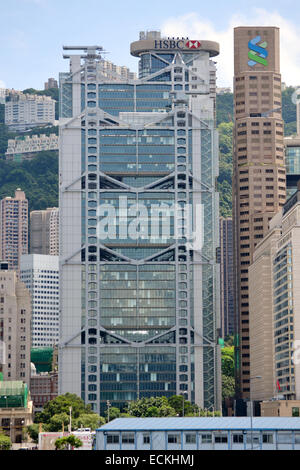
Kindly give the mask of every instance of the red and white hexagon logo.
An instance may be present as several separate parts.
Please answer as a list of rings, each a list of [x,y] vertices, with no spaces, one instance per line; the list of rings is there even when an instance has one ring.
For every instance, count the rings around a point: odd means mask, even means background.
[[[191,49],[197,49],[201,47],[201,45],[200,41],[196,40],[188,40],[185,45],[187,45],[185,46]]]

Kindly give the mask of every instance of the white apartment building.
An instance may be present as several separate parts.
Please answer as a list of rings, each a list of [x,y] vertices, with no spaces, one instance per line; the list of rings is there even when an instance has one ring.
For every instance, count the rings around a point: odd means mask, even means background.
[[[6,97],[5,106],[5,123],[10,129],[22,131],[34,127],[43,126],[49,124],[54,124],[55,120],[55,101],[51,97],[19,93],[11,93]]]
[[[37,254],[26,255],[21,257],[21,270],[20,275],[21,279],[31,293],[32,311],[32,347],[50,347],[58,343],[59,333],[59,263],[58,256],[41,255]]]
[[[39,135],[27,136],[19,136],[14,139],[8,139],[8,147],[5,155],[7,160],[21,160],[31,160],[38,152],[45,151],[53,151],[58,150],[58,136],[52,133],[48,136],[43,134]]]

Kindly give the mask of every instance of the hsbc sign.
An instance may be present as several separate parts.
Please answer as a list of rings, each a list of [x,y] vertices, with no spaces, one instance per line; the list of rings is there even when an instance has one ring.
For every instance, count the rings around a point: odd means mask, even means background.
[[[199,49],[201,46],[201,42],[197,40],[191,40],[183,39],[177,40],[174,39],[170,40],[156,40],[154,41],[155,47],[155,49]]]

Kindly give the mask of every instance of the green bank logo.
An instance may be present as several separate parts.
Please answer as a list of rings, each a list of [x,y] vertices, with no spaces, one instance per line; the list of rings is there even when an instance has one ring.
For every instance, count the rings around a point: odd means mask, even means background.
[[[250,40],[248,44],[249,48],[248,57],[249,58],[248,65],[253,68],[256,64],[261,64],[265,66],[268,66],[268,61],[266,60],[268,56],[268,52],[266,49],[268,45],[269,44],[265,41],[261,42],[261,36],[258,36],[251,40]]]

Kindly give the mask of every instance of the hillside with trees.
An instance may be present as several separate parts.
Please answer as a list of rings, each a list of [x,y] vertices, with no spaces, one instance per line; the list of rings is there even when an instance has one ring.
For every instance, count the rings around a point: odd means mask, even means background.
[[[25,192],[29,200],[29,210],[45,209],[49,206],[58,206],[58,152],[40,152],[34,160],[20,163],[4,161],[4,157],[7,146],[8,139],[21,135],[10,131],[4,123],[4,105],[0,105],[0,197],[12,196],[16,187],[21,187]],[[219,132],[219,166],[218,189],[220,196],[220,215],[226,217],[232,216],[232,143],[233,121],[233,93],[218,95],[216,104],[217,112],[217,124]],[[291,101],[295,88],[288,86],[282,93],[282,111],[285,124],[285,135],[293,135],[296,131],[296,105]],[[50,96],[56,100],[56,117],[58,117],[58,89],[36,90],[31,88],[24,90],[24,93],[38,94]],[[58,133],[58,127],[49,127],[45,128],[35,128],[25,135]]]

